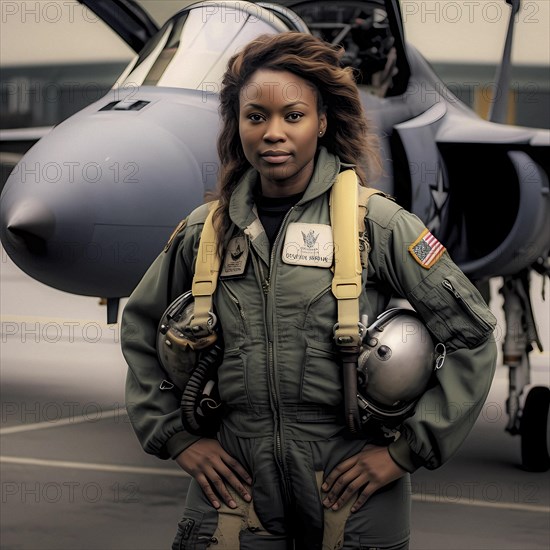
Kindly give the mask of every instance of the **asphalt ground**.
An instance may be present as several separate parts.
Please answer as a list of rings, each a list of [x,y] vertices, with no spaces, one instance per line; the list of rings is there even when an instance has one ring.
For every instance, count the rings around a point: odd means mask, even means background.
[[[97,299],[70,295],[47,287],[23,274],[2,251],[0,309],[2,321],[0,363],[1,426],[0,431],[0,548],[7,550],[164,550],[170,547],[182,509],[189,479],[172,461],[161,461],[142,452],[125,414],[123,393],[126,365],[120,351],[118,327],[105,324],[106,312]],[[411,550],[533,550],[550,548],[550,475],[522,471],[519,438],[503,431],[507,418],[504,406],[508,388],[508,369],[499,365],[488,399],[474,429],[455,458],[436,471],[419,470],[412,477],[413,501]],[[532,353],[532,385],[549,385],[550,354]],[[537,298],[534,306],[542,328],[543,341],[547,341],[548,305]],[[502,325],[498,296],[491,304]]]

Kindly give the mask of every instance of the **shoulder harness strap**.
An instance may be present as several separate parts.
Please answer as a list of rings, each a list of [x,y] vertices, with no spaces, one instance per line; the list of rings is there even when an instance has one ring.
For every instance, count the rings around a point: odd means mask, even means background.
[[[360,323],[359,298],[362,288],[361,274],[362,270],[360,253],[359,232],[365,233],[365,218],[368,199],[379,191],[372,189],[368,189],[358,185],[356,174],[352,169],[340,173],[331,190],[330,203],[330,213],[334,244],[334,275],[332,285],[332,291],[338,302],[338,319],[333,329],[334,339],[339,351],[342,362],[344,385],[344,403],[346,422],[349,431],[353,434],[360,432],[360,421],[357,400],[357,362],[361,348],[363,335],[367,328]],[[369,253],[364,241],[364,255]],[[351,211],[358,214],[349,216]]]
[[[195,335],[199,336],[212,333],[216,321],[213,315],[212,298],[216,288],[220,269],[221,259],[219,255],[217,235],[213,225],[212,218],[218,206],[218,201],[213,201],[210,206],[210,211],[205,221],[201,234],[196,261],[195,271],[192,284],[192,294],[194,298],[194,311],[192,329]]]
[[[346,170],[340,173],[331,191],[330,204],[330,214],[334,240],[334,253],[335,263],[332,290],[338,301],[338,321],[334,332],[336,343],[340,346],[344,345],[355,346],[360,345],[361,333],[359,323],[359,297],[361,293],[361,270],[366,267],[368,252],[368,242],[359,243],[359,235],[365,234],[366,226],[365,221],[368,200],[375,194],[385,195],[382,191],[372,188],[368,188],[358,185],[356,175],[353,170]],[[357,217],[349,216],[349,212],[357,211]],[[363,252],[362,258],[359,251]]]
[[[332,291],[338,302],[338,321],[334,328],[335,343],[340,347],[359,347],[361,343],[360,333],[358,329],[359,311],[359,298],[361,291],[361,268],[358,237],[359,233],[358,222],[358,216],[350,216],[349,212],[358,212],[358,203],[357,180],[354,170],[347,170],[340,173],[331,191],[330,204],[330,214],[333,231],[334,247],[334,275],[332,283]]]
[[[380,191],[358,185],[354,170],[346,170],[339,175],[331,191],[330,204],[331,219],[334,233],[335,255],[335,267],[332,288],[333,293],[338,300],[338,322],[335,328],[335,338],[338,345],[360,345],[360,333],[358,329],[359,311],[359,296],[361,292],[361,260],[359,254],[359,235],[365,232],[365,219],[368,201],[373,194],[385,194]],[[221,263],[219,254],[217,237],[212,220],[214,213],[219,205],[218,201],[214,201],[209,205],[210,211],[205,221],[201,234],[192,286],[192,292],[195,301],[194,310],[193,329],[198,335],[212,332],[212,297],[216,289]],[[357,217],[349,216],[349,211],[357,211]]]

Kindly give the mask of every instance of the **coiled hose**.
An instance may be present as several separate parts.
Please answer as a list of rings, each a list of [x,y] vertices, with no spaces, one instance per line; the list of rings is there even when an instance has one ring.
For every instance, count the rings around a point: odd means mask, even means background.
[[[197,435],[206,435],[217,430],[221,417],[221,402],[216,388],[217,380],[217,371],[223,356],[223,348],[216,344],[209,349],[202,353],[198,362],[184,389],[181,400],[182,423],[188,432]]]

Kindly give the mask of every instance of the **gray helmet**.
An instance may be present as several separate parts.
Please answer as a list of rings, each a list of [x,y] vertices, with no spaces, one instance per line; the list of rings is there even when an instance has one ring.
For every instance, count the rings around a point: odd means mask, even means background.
[[[424,324],[414,310],[402,308],[393,308],[382,313],[366,330],[363,340],[363,349],[358,360],[358,404],[362,424],[373,418],[388,426],[396,426],[412,413],[416,402],[429,386],[431,377],[434,371],[442,366],[445,355],[445,347],[442,343],[435,345]]]

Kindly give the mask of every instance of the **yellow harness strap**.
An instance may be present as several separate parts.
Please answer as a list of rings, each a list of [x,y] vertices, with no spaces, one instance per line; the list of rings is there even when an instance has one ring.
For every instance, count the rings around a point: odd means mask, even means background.
[[[359,234],[364,233],[367,203],[372,194],[381,194],[378,190],[357,185],[356,173],[352,170],[346,170],[339,175],[331,191],[330,202],[330,213],[333,230],[335,250],[335,264],[332,291],[338,301],[338,323],[334,335],[339,346],[360,346],[359,317],[359,298],[361,291],[361,272],[362,267],[359,251]],[[193,330],[197,335],[211,333],[213,328],[208,324],[213,315],[212,298],[216,288],[221,262],[218,250],[217,236],[212,221],[213,215],[218,206],[218,201],[213,201],[210,205],[210,211],[205,221],[200,240],[192,286],[192,293],[194,297],[194,307]],[[350,216],[349,212],[357,212],[357,216]]]
[[[358,324],[360,319],[359,308],[359,298],[361,291],[361,269],[367,269],[368,249],[363,251],[363,262],[361,262],[359,236],[366,232],[365,219],[367,211],[367,204],[372,195],[385,193],[373,188],[368,188],[358,185],[356,175],[353,170],[346,170],[339,175],[331,191],[330,204],[330,214],[333,231],[335,267],[332,288],[333,293],[338,301],[338,323],[335,332],[335,337],[337,345],[360,345],[360,334]],[[357,216],[350,216],[349,212],[357,212]],[[364,241],[363,245],[368,247],[368,242]]]
[[[359,231],[357,214],[350,216],[350,212],[358,213],[358,188],[356,176],[354,170],[346,170],[339,175],[331,190],[330,205],[330,213],[334,244],[334,275],[332,283],[332,291],[338,302],[338,322],[335,326],[334,335],[337,346],[358,347],[362,344],[358,327],[359,315],[359,297],[361,293],[361,268],[358,237]]]
[[[192,285],[192,294],[194,298],[194,312],[192,324],[193,333],[199,336],[212,332],[213,326],[211,319],[213,318],[212,297],[216,288],[221,262],[218,249],[217,235],[214,229],[212,218],[218,206],[218,201],[213,201],[210,206],[210,211],[205,221],[200,239],[194,275]]]
[[[359,299],[362,287],[361,273],[363,268],[367,267],[369,247],[367,241],[363,238],[363,266],[361,262],[360,241],[359,234],[365,231],[365,217],[368,198],[380,191],[364,188],[358,185],[354,170],[346,170],[339,175],[331,191],[330,204],[330,213],[334,244],[334,272],[332,291],[338,302],[338,320],[333,329],[335,342],[338,348],[342,364],[344,392],[344,409],[347,428],[351,434],[359,434],[361,426],[357,398],[357,362],[361,349],[363,333],[367,329],[360,324]]]

